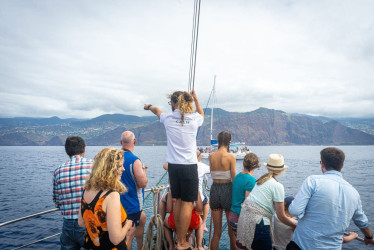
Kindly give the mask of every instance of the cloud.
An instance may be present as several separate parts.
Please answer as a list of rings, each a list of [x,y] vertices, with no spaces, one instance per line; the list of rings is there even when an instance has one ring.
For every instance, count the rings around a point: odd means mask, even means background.
[[[102,2],[98,1],[10,1],[3,3],[0,12],[0,52],[2,56],[0,63],[0,113],[2,117],[25,116],[51,116],[87,118],[107,113],[120,113],[140,115],[150,115],[142,109],[144,103],[151,103],[165,110],[169,109],[165,96],[175,90],[187,89],[193,7],[191,1],[174,1],[139,2],[123,1]],[[374,3],[370,1],[246,1],[202,1],[195,86],[201,103],[205,106],[213,84],[213,77],[217,74],[217,106],[230,111],[247,112],[262,106],[292,112],[339,117],[374,117],[374,72],[374,18],[371,11],[374,7]]]

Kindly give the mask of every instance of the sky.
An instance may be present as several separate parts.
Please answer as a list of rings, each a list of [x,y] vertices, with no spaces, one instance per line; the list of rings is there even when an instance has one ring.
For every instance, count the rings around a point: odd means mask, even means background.
[[[176,90],[187,90],[188,85],[194,0],[145,0],[141,1],[119,0],[102,1],[94,0],[2,0],[0,7],[0,117],[31,117],[92,118],[100,115],[118,113],[141,116],[152,115],[149,111],[142,110],[145,103],[157,106],[166,111],[170,111],[167,95]],[[196,65],[195,90],[202,106],[206,107],[216,74],[216,107],[233,112],[247,112],[263,107],[294,113],[332,117],[351,117],[374,118],[374,0],[340,0],[322,1],[266,0],[262,1],[248,0],[201,0],[201,10]]]

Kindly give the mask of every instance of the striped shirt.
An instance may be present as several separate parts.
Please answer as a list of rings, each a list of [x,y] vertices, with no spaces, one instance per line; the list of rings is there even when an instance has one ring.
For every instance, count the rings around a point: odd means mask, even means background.
[[[59,208],[62,214],[65,219],[78,219],[78,216],[81,203],[81,199],[84,188],[85,181],[89,174],[92,163],[92,160],[87,159],[77,155],[71,157],[69,161],[59,166],[55,171],[53,177],[53,200],[57,208]]]

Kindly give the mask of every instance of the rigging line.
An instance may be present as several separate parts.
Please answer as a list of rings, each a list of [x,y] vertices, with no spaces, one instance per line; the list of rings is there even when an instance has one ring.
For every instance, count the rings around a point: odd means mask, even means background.
[[[195,34],[196,24],[196,13],[197,3],[196,5],[197,0],[195,0],[194,3],[194,7],[193,22],[192,35],[191,44],[190,61],[189,77],[188,88],[189,93],[191,90],[192,71],[193,65],[193,56],[195,48],[194,47]]]
[[[213,91],[213,88],[208,99],[206,107],[204,110],[204,116],[205,118],[205,114],[209,104]],[[198,129],[196,137],[196,139],[198,135],[201,127],[201,125]]]
[[[199,22],[200,12],[201,0],[195,0],[194,3],[193,27],[192,31],[191,50],[190,59],[189,80],[188,87],[188,91],[192,91],[194,88],[195,75],[196,67],[197,44],[198,36]]]
[[[196,32],[195,45],[194,66],[193,74],[192,85],[192,91],[194,88],[195,79],[196,63],[197,47],[198,41],[199,25],[200,14],[200,10],[201,0],[197,0],[198,2],[199,7],[198,5],[197,21]]]

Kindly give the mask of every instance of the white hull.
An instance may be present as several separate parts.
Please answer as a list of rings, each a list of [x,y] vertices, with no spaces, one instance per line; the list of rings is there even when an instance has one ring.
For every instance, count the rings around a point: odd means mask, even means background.
[[[236,158],[238,160],[243,160],[246,154],[249,153],[250,153],[250,151],[248,152],[242,152],[232,153]],[[202,153],[203,158],[208,158],[210,154],[211,153]]]

